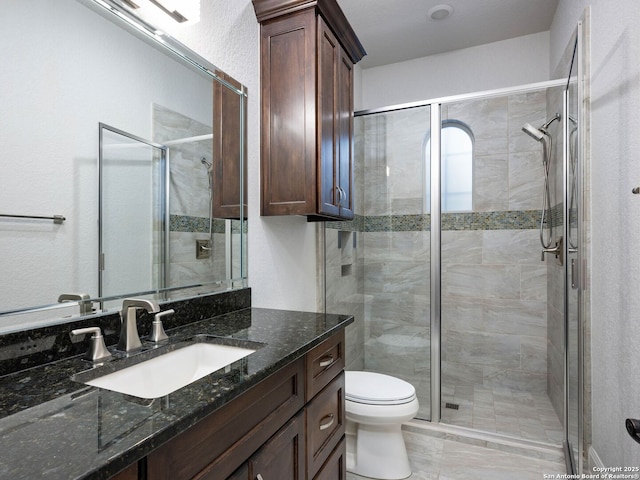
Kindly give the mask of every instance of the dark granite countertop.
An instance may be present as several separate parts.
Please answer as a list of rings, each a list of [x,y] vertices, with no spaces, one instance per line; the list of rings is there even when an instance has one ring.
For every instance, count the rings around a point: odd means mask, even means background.
[[[264,347],[239,362],[228,373],[216,372],[166,396],[155,400],[145,400],[85,385],[71,380],[73,374],[93,368],[90,363],[75,357],[0,377],[0,479],[105,479],[150,453],[155,448],[188,428],[265,378],[353,321],[352,317],[346,316],[262,309],[244,309],[167,331],[173,341],[199,334],[214,335],[265,343]]]

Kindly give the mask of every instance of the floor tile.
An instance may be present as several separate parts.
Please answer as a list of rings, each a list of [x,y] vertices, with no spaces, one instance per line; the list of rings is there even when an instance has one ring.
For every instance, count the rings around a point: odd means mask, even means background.
[[[412,470],[409,480],[512,480],[516,478],[520,480],[541,480],[545,474],[555,474],[566,473],[564,464],[521,455],[436,437],[425,434],[407,431],[403,431]],[[347,480],[361,480],[365,478],[347,472]]]

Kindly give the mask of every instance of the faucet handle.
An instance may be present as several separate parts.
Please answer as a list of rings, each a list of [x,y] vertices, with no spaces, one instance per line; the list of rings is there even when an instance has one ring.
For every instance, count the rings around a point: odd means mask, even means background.
[[[88,327],[86,328],[76,329],[71,331],[71,336],[74,337],[90,333],[92,334],[90,347],[85,356],[85,359],[89,360],[95,363],[103,362],[111,358],[111,354],[107,349],[105,345],[104,340],[100,327]]]
[[[152,333],[150,338],[152,342],[158,343],[165,340],[168,340],[168,337],[164,330],[161,318],[172,315],[176,312],[172,309],[164,311],[155,314],[154,319],[152,323]]]

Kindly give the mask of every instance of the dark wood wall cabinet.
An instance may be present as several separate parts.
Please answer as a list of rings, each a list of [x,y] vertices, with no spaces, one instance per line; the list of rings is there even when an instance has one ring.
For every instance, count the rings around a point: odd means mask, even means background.
[[[119,480],[132,478],[160,480],[329,480],[346,479],[345,461],[344,362],[344,329],[310,350],[305,356],[288,364],[210,415],[149,454],[146,458],[112,478]]]
[[[261,28],[261,215],[305,215],[313,219],[354,219],[353,182],[353,67],[366,53],[335,0],[252,0]]]

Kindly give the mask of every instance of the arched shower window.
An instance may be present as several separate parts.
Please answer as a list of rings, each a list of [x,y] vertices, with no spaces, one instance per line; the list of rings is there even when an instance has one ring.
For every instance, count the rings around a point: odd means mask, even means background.
[[[441,152],[442,162],[441,166],[442,184],[442,211],[472,211],[473,161],[473,135],[468,125],[456,120],[444,120],[442,124],[441,139]],[[430,136],[425,143],[425,158],[430,158]]]

